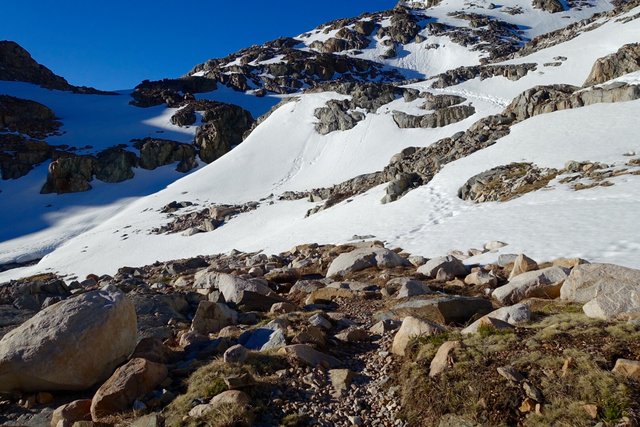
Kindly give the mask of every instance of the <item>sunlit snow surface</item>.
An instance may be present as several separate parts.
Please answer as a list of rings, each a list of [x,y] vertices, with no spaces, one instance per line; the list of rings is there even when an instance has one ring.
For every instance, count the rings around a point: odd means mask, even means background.
[[[640,227],[637,220],[640,207],[640,176],[627,175],[612,179],[614,186],[577,191],[553,181],[550,187],[508,202],[475,204],[458,199],[457,190],[468,178],[487,169],[512,162],[529,161],[543,167],[561,168],[568,160],[589,160],[621,165],[629,159],[622,154],[640,151],[639,101],[598,105],[537,116],[512,127],[510,134],[492,146],[445,166],[428,185],[418,188],[396,202],[383,205],[384,185],[305,219],[305,212],[317,205],[306,200],[278,201],[277,196],[288,190],[302,191],[336,184],[360,174],[382,169],[393,154],[408,146],[425,146],[464,129],[481,117],[501,112],[515,95],[538,84],[564,83],[582,85],[596,59],[616,51],[622,45],[640,40],[640,19],[624,23],[612,21],[562,44],[510,62],[537,62],[538,69],[516,82],[500,77],[471,81],[433,93],[461,94],[476,108],[476,116],[441,129],[398,129],[389,113],[395,109],[417,114],[417,105],[398,100],[369,115],[353,129],[322,136],[314,131],[314,110],[331,98],[343,98],[336,93],[308,94],[281,107],[234,150],[213,163],[174,182],[173,167],[154,172],[136,171],[136,180],[114,185],[96,182],[91,192],[61,196],[37,194],[46,174],[45,165],[16,182],[0,182],[2,236],[0,246],[0,263],[49,253],[38,265],[0,273],[0,281],[44,271],[56,271],[64,274],[113,273],[119,267],[232,250],[280,252],[302,242],[336,243],[349,241],[353,235],[370,235],[413,253],[428,256],[442,255],[450,250],[476,248],[493,239],[508,242],[502,253],[524,252],[540,261],[562,256],[581,256],[587,259],[640,267]],[[201,208],[211,203],[235,203],[262,200],[259,209],[238,216],[215,231],[191,236],[149,234],[149,230],[169,221],[158,209],[171,201],[191,200]],[[132,112],[140,115],[137,131],[161,129],[167,132],[182,132],[167,126],[165,109]],[[557,56],[567,57],[560,67],[543,67]],[[638,84],[638,72],[616,80]],[[499,254],[493,253],[469,261],[489,261]],[[411,85],[429,91],[429,81]],[[221,91],[224,96],[247,96]],[[251,106],[265,111],[270,105]],[[245,98],[255,102],[266,102],[257,98]]]

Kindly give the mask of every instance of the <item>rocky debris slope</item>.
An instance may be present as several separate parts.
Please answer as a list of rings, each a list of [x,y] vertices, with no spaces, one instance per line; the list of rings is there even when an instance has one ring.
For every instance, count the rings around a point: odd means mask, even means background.
[[[90,94],[114,94],[86,87],[79,87],[71,85],[63,78],[55,74],[43,65],[36,62],[27,51],[15,42],[5,40],[0,42],[0,76],[0,80],[28,82],[36,84],[46,88]]]
[[[159,263],[139,268],[122,267],[115,276],[94,276],[67,283],[52,276],[0,284],[0,313],[31,300],[30,318],[0,339],[0,388],[6,393],[0,403],[0,421],[5,425],[66,425],[89,420],[107,425],[229,425],[220,420],[233,419],[236,425],[340,425],[476,425],[467,423],[549,423],[569,417],[582,423],[590,419],[632,423],[638,418],[635,364],[640,358],[637,318],[640,302],[635,298],[617,298],[621,291],[634,295],[640,288],[637,270],[567,258],[540,264],[523,254],[501,255],[497,263],[464,265],[456,255],[429,259],[386,248],[379,241],[349,245],[302,245],[277,255],[238,252]],[[51,370],[51,346],[60,354],[60,368]],[[424,399],[414,399],[416,389],[429,391]],[[435,400],[432,393],[435,389],[448,398]],[[489,242],[487,248],[501,247],[506,243]],[[583,385],[576,382],[581,376],[590,379]]]
[[[0,131],[18,133],[26,135],[33,138],[42,139],[57,132],[62,123],[56,120],[55,113],[47,107],[34,101],[26,100],[6,95],[0,95]]]

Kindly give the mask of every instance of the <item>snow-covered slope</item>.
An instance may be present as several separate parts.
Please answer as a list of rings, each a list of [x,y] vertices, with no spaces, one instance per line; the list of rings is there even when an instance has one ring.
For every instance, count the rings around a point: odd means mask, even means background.
[[[640,40],[640,6],[621,16],[603,19],[568,40],[525,56],[492,65],[535,63],[537,68],[516,81],[504,77],[476,78],[441,89],[432,89],[432,80],[413,82],[408,87],[437,95],[464,96],[463,105],[472,105],[476,111],[471,117],[442,127],[401,129],[394,123],[393,110],[420,116],[429,112],[420,108],[425,98],[406,100],[400,97],[369,113],[352,128],[321,135],[315,130],[316,110],[330,100],[351,98],[331,91],[299,94],[297,99],[282,105],[252,132],[242,144],[218,160],[170,184],[175,176],[140,173],[120,194],[120,187],[102,183],[89,193],[60,196],[38,196],[39,187],[28,180],[0,184],[2,205],[17,207],[1,213],[2,224],[16,224],[16,231],[3,227],[4,240],[0,245],[0,264],[48,253],[37,265],[0,273],[0,281],[44,271],[55,271],[65,274],[112,273],[122,265],[142,265],[162,260],[241,249],[278,252],[300,243],[350,241],[354,235],[372,235],[418,255],[440,255],[452,249],[466,250],[496,239],[510,243],[501,252],[525,252],[540,260],[563,256],[576,256],[640,267],[640,228],[635,217],[640,210],[640,176],[628,174],[612,178],[613,186],[575,191],[556,178],[548,187],[507,202],[474,203],[458,199],[458,189],[471,177],[493,167],[514,162],[532,162],[542,167],[562,168],[567,161],[598,161],[621,167],[631,158],[623,154],[638,152],[640,101],[609,103],[539,115],[512,126],[509,134],[493,145],[443,166],[434,179],[393,203],[381,204],[386,189],[383,184],[306,218],[306,212],[322,203],[301,198],[296,200],[278,199],[287,191],[302,192],[338,184],[353,177],[383,169],[393,155],[408,147],[425,147],[468,128],[480,118],[501,113],[516,95],[534,86],[563,83],[582,86],[597,59],[617,51],[621,46]],[[177,213],[194,212],[214,204],[237,204],[252,201],[260,202],[256,210],[240,214],[213,231],[192,235],[151,233],[171,220],[159,210],[170,202],[187,200],[196,204]],[[527,3],[514,1],[496,9],[482,8],[483,13],[508,15],[509,22],[525,28],[527,38],[551,30],[612,6],[605,2],[595,2],[592,7],[553,14],[531,9]],[[448,42],[441,48],[446,57],[406,55],[416,68],[429,75],[456,66],[477,64],[480,58],[474,48]],[[167,127],[166,108],[136,110],[137,132],[156,128],[189,135],[186,130]],[[451,10],[478,11],[480,7],[446,1],[424,14],[451,21]],[[511,15],[500,12],[503,7],[521,5],[523,14]],[[616,80],[640,85],[637,72]],[[119,107],[112,98],[109,114],[117,117]],[[45,169],[38,169],[29,176],[42,178]],[[34,214],[36,219],[30,224],[19,219]],[[220,90],[205,96],[234,95]],[[48,203],[60,209],[51,214]],[[373,54],[375,46],[360,55]]]

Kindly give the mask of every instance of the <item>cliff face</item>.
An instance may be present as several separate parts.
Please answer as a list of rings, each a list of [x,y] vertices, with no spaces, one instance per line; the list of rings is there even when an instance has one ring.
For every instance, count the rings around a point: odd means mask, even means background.
[[[0,41],[0,80],[30,82],[50,89],[71,90],[72,86],[63,78],[55,74],[45,66],[36,62],[26,50],[16,43],[12,41]]]

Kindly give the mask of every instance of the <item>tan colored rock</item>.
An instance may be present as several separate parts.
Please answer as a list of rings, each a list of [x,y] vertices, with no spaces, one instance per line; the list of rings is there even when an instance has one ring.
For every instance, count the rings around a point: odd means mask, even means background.
[[[496,277],[489,273],[482,271],[476,271],[466,276],[464,280],[465,284],[473,286],[487,286],[492,288],[497,286],[498,282]]]
[[[297,344],[310,344],[322,347],[326,344],[326,335],[324,331],[321,327],[317,326],[307,326],[302,328],[300,332],[293,337],[293,342]]]
[[[299,308],[294,304],[287,302],[280,302],[272,305],[270,309],[270,313],[275,314],[284,314],[294,312],[299,310]]]
[[[514,326],[504,321],[490,317],[488,316],[484,316],[461,331],[463,335],[475,334],[483,327],[493,328],[497,330],[507,330],[514,329]]]
[[[447,341],[441,345],[436,354],[431,362],[429,376],[433,378],[439,375],[451,366],[453,365],[453,352],[457,349],[461,348],[461,341]]]
[[[35,392],[43,390],[83,390],[108,377],[116,366],[124,361],[134,349],[137,341],[137,325],[134,304],[121,292],[114,288],[85,293],[62,301],[42,310],[30,319],[4,336],[0,342],[0,391],[12,391]]]
[[[279,353],[284,355],[305,365],[313,367],[322,366],[320,367],[338,368],[342,363],[336,358],[327,354],[320,352],[305,344],[295,344],[284,347],[278,351]]]
[[[520,274],[530,271],[537,270],[538,266],[537,262],[523,254],[519,254],[517,258],[515,259],[513,267],[509,276],[509,281]]]
[[[213,397],[209,403],[213,406],[214,409],[219,407],[223,405],[244,406],[249,404],[251,400],[249,396],[245,392],[238,390],[229,390],[221,393]]]
[[[493,291],[492,296],[503,304],[514,304],[524,299],[534,297],[555,299],[560,295],[560,290],[569,273],[569,270],[559,267],[549,267],[544,269],[531,271],[520,274],[516,276],[505,285],[497,288]]]
[[[625,359],[618,359],[612,371],[613,372],[633,379],[640,382],[640,361],[637,361]]]
[[[341,288],[334,288],[326,287],[314,291],[310,294],[305,302],[307,304],[313,304],[320,300],[331,301],[340,298],[350,299],[355,297],[354,292],[349,289]]]
[[[235,325],[237,322],[237,313],[226,305],[227,304],[207,301],[200,301],[191,325],[191,330],[199,334],[206,335],[210,333],[216,333],[226,326]]]
[[[555,266],[572,269],[578,266],[578,265],[589,264],[589,262],[583,259],[579,258],[559,258],[552,261],[552,265]]]
[[[87,421],[91,420],[91,414],[90,410],[92,401],[88,398],[83,400],[77,400],[61,406],[59,407],[53,412],[50,427],[71,427],[75,421]]]
[[[369,340],[369,336],[368,332],[364,329],[360,328],[355,328],[339,333],[334,336],[341,341],[348,342],[361,342]]]
[[[433,322],[422,320],[409,316],[404,319],[400,328],[396,334],[392,346],[392,353],[401,356],[405,356],[405,351],[409,343],[412,338],[427,335],[434,335],[443,332],[445,329],[440,325]]]
[[[347,369],[331,369],[329,373],[333,388],[334,388],[336,396],[341,396],[350,386],[354,376],[354,374],[351,370]]]
[[[524,413],[528,413],[534,411],[536,406],[536,402],[532,399],[530,398],[526,398],[523,402],[519,408],[520,412]]]
[[[145,359],[137,358],[131,360],[127,363],[116,370],[113,374],[97,391],[92,400],[91,409],[92,420],[97,421],[106,416],[123,412],[129,409],[132,403],[138,398],[147,393],[152,391],[167,377],[168,371],[165,365],[152,362]]]
[[[590,418],[595,419],[597,419],[598,415],[598,406],[593,404],[585,404],[584,406],[583,404],[583,408]]]

